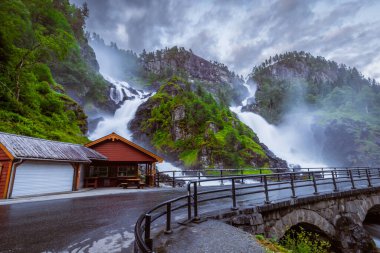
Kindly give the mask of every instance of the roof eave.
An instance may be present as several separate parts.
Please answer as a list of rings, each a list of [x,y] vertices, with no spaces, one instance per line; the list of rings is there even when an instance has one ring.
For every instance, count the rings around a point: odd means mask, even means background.
[[[117,139],[133,147],[151,157],[155,159],[157,162],[161,163],[165,160],[164,159],[158,156],[142,147],[134,143],[119,135],[115,133],[112,133],[103,137],[93,141],[84,145],[87,147],[90,147],[102,142],[106,140],[113,139]]]
[[[17,158],[18,157],[14,157],[16,156],[10,152],[1,142],[0,144],[0,149],[2,149],[10,159],[11,160],[13,160]]]
[[[57,159],[41,158],[22,157],[15,157],[15,159],[24,160],[41,161],[48,161],[59,162],[76,163],[91,163],[91,160],[67,160]]]

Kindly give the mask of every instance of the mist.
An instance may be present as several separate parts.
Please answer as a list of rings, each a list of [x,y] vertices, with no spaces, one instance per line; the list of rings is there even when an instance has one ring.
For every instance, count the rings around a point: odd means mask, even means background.
[[[92,34],[86,33],[89,41],[89,45],[94,49],[98,63],[99,63],[100,71],[103,75],[107,75],[119,80],[125,80],[132,76],[136,76],[139,70],[138,59],[138,55],[130,50],[121,49],[114,43],[106,44],[102,38],[98,35],[94,33]]]
[[[238,114],[239,119],[251,128],[257,135],[260,141],[266,145],[276,156],[287,161],[290,167],[316,168],[319,167],[333,166],[334,164],[328,163],[322,158],[323,138],[315,134],[315,127],[318,121],[318,111],[314,108],[309,107],[305,102],[304,97],[306,85],[300,81],[293,80],[292,88],[287,90],[285,107],[285,111],[279,124],[276,125],[270,124],[260,115],[252,112],[241,112],[242,106],[236,107],[231,107],[231,110]],[[257,84],[251,81],[250,85],[246,84],[250,92],[249,97],[242,103],[245,105],[252,103],[256,103],[256,94]]]

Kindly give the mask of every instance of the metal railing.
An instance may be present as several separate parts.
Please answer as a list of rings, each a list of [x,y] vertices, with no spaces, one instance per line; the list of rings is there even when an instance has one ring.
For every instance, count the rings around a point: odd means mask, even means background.
[[[162,217],[165,217],[165,233],[172,233],[172,213],[182,209],[187,211],[182,214],[188,217],[184,218],[185,222],[195,221],[200,219],[200,204],[207,202],[230,198],[231,210],[238,210],[237,197],[247,196],[255,194],[260,194],[263,198],[263,204],[267,204],[280,199],[275,199],[270,196],[271,193],[277,191],[285,192],[287,189],[287,199],[300,196],[317,195],[323,192],[329,191],[351,190],[359,188],[368,188],[380,184],[380,168],[349,168],[345,169],[337,168],[325,168],[322,170],[317,170],[309,169],[308,171],[302,170],[297,172],[293,172],[253,175],[233,176],[194,180],[187,183],[187,195],[166,201],[154,207],[139,217],[136,223],[134,232],[135,236],[134,248],[134,252],[139,252],[148,253],[153,252],[153,242],[151,236],[151,232],[152,224]],[[215,188],[211,190],[199,191],[199,184],[203,182],[218,181],[230,181],[231,185]],[[312,191],[304,191],[301,193],[298,189],[309,187]],[[251,180],[250,183],[242,184],[243,180],[247,181]]]
[[[171,186],[174,188],[179,185],[186,184],[186,181],[197,180],[199,181],[204,178],[220,178],[234,176],[240,176],[258,174],[267,174],[262,172],[268,171],[275,170],[276,173],[295,172],[306,171],[308,172],[313,171],[320,171],[336,169],[359,169],[364,167],[344,167],[324,168],[274,168],[260,168],[238,169],[214,169],[192,170],[180,170],[158,171],[155,175],[154,182],[155,180],[155,186],[159,187],[162,184],[166,184]],[[223,184],[223,180],[220,180],[221,184]]]

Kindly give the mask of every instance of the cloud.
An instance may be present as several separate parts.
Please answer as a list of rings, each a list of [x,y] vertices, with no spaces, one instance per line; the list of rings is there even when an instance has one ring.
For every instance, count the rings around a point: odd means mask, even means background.
[[[131,49],[139,53],[144,49],[148,51],[176,45],[191,49],[201,57],[222,62],[239,73],[246,75],[254,67],[273,54],[294,50],[305,51],[357,68],[367,76],[380,78],[380,70],[376,61],[380,58],[379,42],[380,34],[380,18],[377,14],[380,9],[380,2],[372,0],[323,0],[315,1],[293,0],[258,0],[254,1],[242,0],[219,0],[197,1],[175,0],[150,1],[146,0],[92,0],[87,2],[90,12],[90,16],[86,23],[88,31],[100,34],[107,42],[114,41],[122,48]],[[70,0],[76,4],[80,5],[86,0]]]

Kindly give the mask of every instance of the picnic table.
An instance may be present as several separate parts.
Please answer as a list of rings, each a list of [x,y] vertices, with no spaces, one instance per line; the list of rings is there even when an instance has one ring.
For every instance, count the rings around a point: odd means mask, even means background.
[[[125,178],[120,180],[121,184],[120,182],[119,186],[124,188],[125,189],[131,186],[137,186],[138,189],[143,188],[144,188],[145,184],[146,183],[142,183],[139,178]]]

